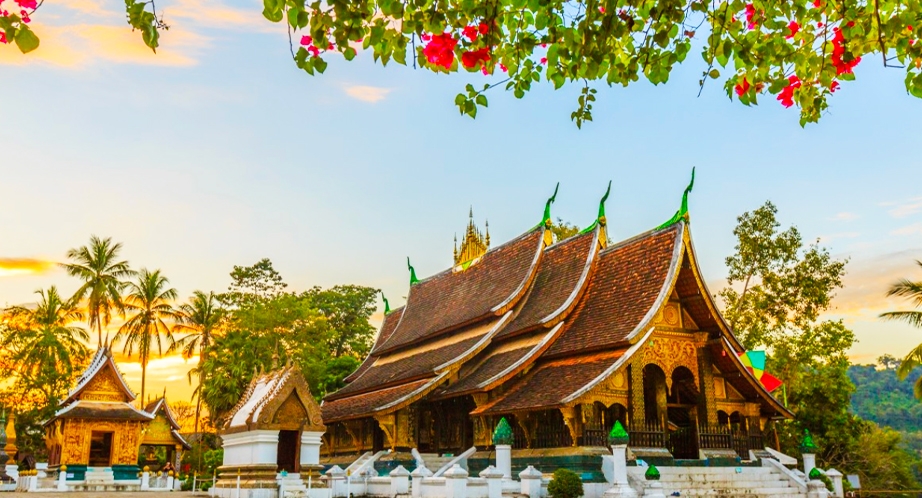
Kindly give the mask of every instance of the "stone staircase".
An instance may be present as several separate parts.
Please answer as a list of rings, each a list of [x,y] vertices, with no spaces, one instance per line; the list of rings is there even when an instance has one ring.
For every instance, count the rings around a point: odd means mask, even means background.
[[[426,468],[433,472],[435,472],[441,468],[450,461],[454,459],[454,456],[441,456],[437,454],[433,453],[421,453],[420,455],[422,459],[425,464]]]
[[[277,479],[279,486],[279,496],[283,498],[305,497],[308,496],[308,488],[298,473],[291,473],[284,476],[279,476]]]
[[[734,498],[753,498],[806,496],[805,490],[792,486],[790,481],[779,472],[769,467],[659,467],[663,492],[667,496],[704,496]],[[646,484],[642,475],[647,467],[631,467],[628,472],[633,482]]]

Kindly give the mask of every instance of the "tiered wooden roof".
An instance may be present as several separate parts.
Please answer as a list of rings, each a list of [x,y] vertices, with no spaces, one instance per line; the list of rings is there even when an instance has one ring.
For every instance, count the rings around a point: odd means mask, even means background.
[[[505,244],[486,251],[474,265],[450,269],[410,286],[406,305],[387,314],[371,354],[347,380],[348,386],[326,397],[322,409],[325,423],[390,413],[426,396],[436,400],[490,390],[504,384],[503,394],[478,407],[473,414],[497,414],[557,407],[575,399],[622,367],[653,330],[652,322],[670,296],[677,296],[697,328],[708,334],[727,359],[742,349],[718,311],[698,272],[686,217],[678,215],[665,226],[608,246],[603,207],[597,221],[586,232],[549,245],[548,225],[540,225]],[[772,416],[789,414],[748,372],[730,361],[718,366],[742,371],[732,382],[762,402],[763,412]]]
[[[101,347],[96,352],[90,363],[75,385],[60,403],[61,407],[46,424],[47,425],[55,420],[73,418],[82,419],[151,421],[154,415],[134,407],[131,403],[136,397],[127,384],[115,362],[111,350],[107,347]]]

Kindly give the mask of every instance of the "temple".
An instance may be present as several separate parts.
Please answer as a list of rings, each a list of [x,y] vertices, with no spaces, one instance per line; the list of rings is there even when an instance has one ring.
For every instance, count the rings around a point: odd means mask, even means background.
[[[67,465],[69,479],[83,480],[89,467],[110,469],[115,480],[136,479],[139,471],[139,454],[143,444],[147,448],[165,446],[175,465],[178,461],[179,452],[189,446],[178,433],[179,427],[164,397],[152,403],[144,411],[131,404],[136,398],[117,367],[110,348],[99,348],[87,368],[61,403],[55,415],[45,423],[46,436],[45,442],[49,452],[49,466],[55,468],[63,464]]]
[[[745,351],[719,312],[701,274],[692,241],[687,204],[690,184],[674,217],[656,229],[610,244],[605,209],[606,191],[593,224],[577,235],[558,242],[552,237],[550,210],[557,194],[546,202],[542,223],[503,244],[491,248],[471,221],[452,268],[417,281],[414,270],[405,306],[388,312],[370,355],[346,380],[348,385],[325,398],[321,408],[327,429],[323,447],[324,462],[349,461],[362,453],[386,449],[417,454],[457,455],[463,452],[492,450],[494,428],[504,417],[513,429],[513,456],[529,454],[529,463],[545,462],[535,456],[566,458],[569,465],[579,467],[579,457],[594,458],[585,468],[598,470],[597,459],[607,451],[607,437],[616,420],[628,429],[632,453],[668,461],[705,458],[709,449],[745,459],[772,442],[762,438],[772,420],[792,417],[790,412],[747,370],[738,355]],[[548,472],[561,463],[547,460]]]

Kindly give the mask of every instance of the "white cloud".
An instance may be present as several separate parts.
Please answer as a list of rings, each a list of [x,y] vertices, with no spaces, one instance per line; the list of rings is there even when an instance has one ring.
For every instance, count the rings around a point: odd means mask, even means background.
[[[828,244],[834,240],[841,239],[853,239],[859,237],[861,233],[855,232],[841,232],[827,235],[821,235],[819,238],[823,244]]]
[[[347,95],[358,100],[371,103],[375,103],[384,99],[391,91],[391,89],[370,86],[356,85],[349,85],[343,88]]]
[[[830,219],[833,221],[839,221],[848,222],[853,221],[859,218],[857,214],[849,212],[840,212]]]
[[[902,236],[909,235],[922,234],[922,223],[916,223],[911,225],[905,226],[890,232],[891,235],[895,235]]]
[[[894,208],[888,211],[890,215],[896,218],[903,218],[917,213],[922,212],[922,197],[915,197],[905,201],[896,203]]]

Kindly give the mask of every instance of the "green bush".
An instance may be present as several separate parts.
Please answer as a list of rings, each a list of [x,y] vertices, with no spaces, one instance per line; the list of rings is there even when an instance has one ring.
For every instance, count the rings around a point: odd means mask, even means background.
[[[201,483],[201,486],[200,491],[208,491],[212,485],[212,481],[205,481]]]
[[[189,475],[182,481],[181,486],[181,491],[190,491],[192,490],[193,480],[193,475]]]
[[[551,481],[548,486],[548,493],[553,498],[577,498],[582,497],[584,493],[583,488],[583,484],[580,478],[575,472],[562,468],[556,470]]]

